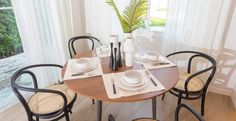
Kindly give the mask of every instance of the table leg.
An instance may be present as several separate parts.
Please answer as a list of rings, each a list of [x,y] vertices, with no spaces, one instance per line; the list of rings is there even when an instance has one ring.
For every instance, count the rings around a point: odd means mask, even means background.
[[[97,106],[97,121],[102,121],[102,101],[96,100]]]
[[[156,119],[156,97],[152,98],[152,113],[153,119]]]

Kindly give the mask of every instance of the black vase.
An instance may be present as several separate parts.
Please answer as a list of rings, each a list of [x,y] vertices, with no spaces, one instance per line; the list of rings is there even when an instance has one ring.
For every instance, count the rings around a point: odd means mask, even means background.
[[[117,55],[116,57],[117,53],[117,48],[114,48],[114,55],[116,56],[114,56],[112,70],[114,71],[118,70],[118,66],[117,63],[118,65],[117,60]]]
[[[118,67],[122,67],[122,62],[121,53],[121,49],[120,51],[121,47],[121,42],[118,42],[118,46],[117,59],[117,63]]]
[[[110,43],[111,50],[110,54],[109,67],[110,68],[112,68],[114,59],[113,54],[113,43]]]

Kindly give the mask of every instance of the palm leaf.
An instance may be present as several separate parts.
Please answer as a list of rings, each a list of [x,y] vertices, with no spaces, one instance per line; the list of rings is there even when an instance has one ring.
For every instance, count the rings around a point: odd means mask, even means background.
[[[118,17],[120,23],[122,27],[123,32],[124,31],[127,31],[128,26],[126,26],[127,23],[123,21],[123,19],[114,1],[115,0],[107,0],[106,3],[108,3],[109,6],[110,4],[111,8],[112,6],[115,11]]]
[[[129,33],[137,29],[142,26],[143,19],[146,15],[147,14],[148,4],[147,0],[130,0],[130,1],[129,5],[125,8],[122,15],[120,13],[114,2],[114,0],[107,0],[106,3],[107,3],[111,6],[112,6],[116,13],[120,22],[122,29],[124,33]]]

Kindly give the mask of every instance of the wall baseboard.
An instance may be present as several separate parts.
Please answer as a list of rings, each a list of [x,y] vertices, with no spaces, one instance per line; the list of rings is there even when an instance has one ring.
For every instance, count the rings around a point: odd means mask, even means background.
[[[232,95],[233,91],[233,90],[229,88],[225,88],[213,86],[212,86],[208,88],[208,91],[211,92],[223,95],[230,96]]]
[[[231,99],[234,105],[234,106],[236,110],[236,92],[234,90],[231,96]]]

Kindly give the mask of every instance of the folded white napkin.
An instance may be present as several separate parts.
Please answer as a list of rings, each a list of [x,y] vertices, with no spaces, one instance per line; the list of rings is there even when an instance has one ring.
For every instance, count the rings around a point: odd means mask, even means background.
[[[150,92],[165,90],[165,88],[151,73],[150,75],[153,80],[154,80],[157,85],[158,86],[154,86],[152,82],[145,76],[145,70],[139,70],[142,74],[145,79],[147,79],[147,86],[139,90],[134,91],[130,91],[124,90],[120,88],[114,82],[116,90],[116,94],[114,94],[113,89],[113,85],[112,78],[116,81],[121,81],[122,78],[121,77],[123,76],[124,72],[109,74],[104,74],[103,77],[103,81],[108,97],[112,99],[123,97],[131,96],[135,95],[142,94]]]
[[[73,67],[74,65],[75,67],[76,60],[79,60],[77,59],[70,59],[68,62],[67,66],[63,80],[69,80],[74,79],[85,78],[90,77],[99,76],[103,74],[102,71],[101,65],[98,57],[95,57],[91,58],[91,61],[94,61],[91,63],[95,64],[95,66],[93,70],[86,72],[83,73],[85,74],[73,76],[73,74],[75,74],[82,73],[80,72]]]

